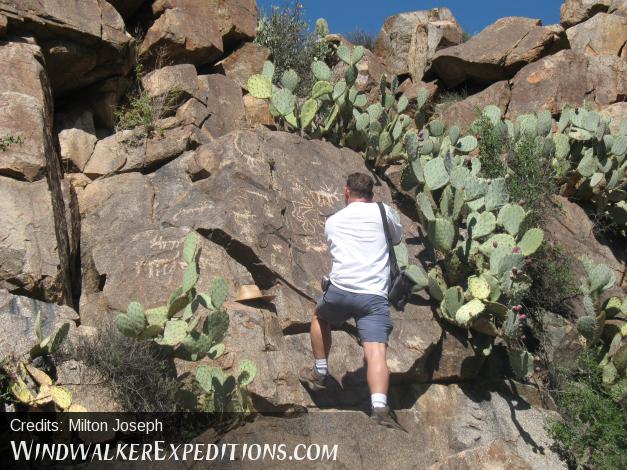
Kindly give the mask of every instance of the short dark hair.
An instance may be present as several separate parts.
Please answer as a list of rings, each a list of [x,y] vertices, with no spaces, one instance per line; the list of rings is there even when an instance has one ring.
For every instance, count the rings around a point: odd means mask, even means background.
[[[361,198],[372,199],[373,197],[373,189],[374,183],[373,178],[369,175],[362,173],[356,172],[348,176],[346,184],[350,191],[353,196]]]

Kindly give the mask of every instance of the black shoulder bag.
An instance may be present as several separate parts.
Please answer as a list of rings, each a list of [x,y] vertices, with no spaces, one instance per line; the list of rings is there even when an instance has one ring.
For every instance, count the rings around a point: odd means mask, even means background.
[[[408,301],[414,287],[415,283],[412,278],[399,268],[391,239],[386,212],[382,202],[377,202],[382,218],[383,226],[388,248],[389,256],[390,274],[388,294],[388,302],[398,310],[402,310]]]

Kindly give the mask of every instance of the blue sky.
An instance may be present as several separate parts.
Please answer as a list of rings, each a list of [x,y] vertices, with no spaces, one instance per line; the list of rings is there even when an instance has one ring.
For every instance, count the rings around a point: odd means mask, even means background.
[[[544,25],[559,23],[559,10],[563,0],[524,0],[515,2],[499,0],[445,0],[441,2],[414,0],[301,0],[308,18],[311,22],[320,17],[325,17],[332,32],[347,33],[358,27],[369,32],[377,33],[380,29],[385,18],[401,12],[413,11],[445,6],[450,8],[460,24],[468,33],[475,34],[498,19],[507,16],[523,16],[541,19]],[[269,11],[270,5],[282,5],[287,0],[258,0],[259,9]]]

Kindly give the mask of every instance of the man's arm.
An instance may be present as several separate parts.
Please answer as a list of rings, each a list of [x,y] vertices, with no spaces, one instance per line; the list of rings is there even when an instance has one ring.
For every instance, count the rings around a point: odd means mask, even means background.
[[[393,244],[396,245],[400,243],[402,239],[402,227],[400,221],[400,216],[398,212],[394,209],[386,205],[385,206],[386,212],[390,234],[391,239]]]

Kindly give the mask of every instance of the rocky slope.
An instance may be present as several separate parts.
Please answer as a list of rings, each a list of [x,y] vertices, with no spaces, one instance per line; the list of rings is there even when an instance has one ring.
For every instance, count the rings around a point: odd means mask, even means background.
[[[181,242],[191,229],[202,235],[199,287],[207,287],[215,275],[225,276],[233,293],[237,285],[254,283],[277,296],[271,303],[226,303],[231,322],[220,366],[228,368],[244,357],[255,360],[259,373],[250,388],[258,411],[295,411],[297,418],[263,417],[220,438],[225,442],[305,442],[323,434],[326,441],[340,444],[340,466],[355,468],[394,466],[401,468],[562,468],[542,425],[553,413],[531,385],[505,386],[500,354],[483,361],[453,327],[440,325],[428,300],[417,298],[402,312],[395,312],[389,360],[392,373],[391,401],[408,433],[402,435],[372,426],[362,411],[368,407],[364,365],[353,324],[335,331],[330,367],[336,382],[331,392],[312,396],[297,383],[297,369],[311,361],[308,326],[321,275],[327,272],[330,262],[323,237],[324,217],[343,207],[342,189],[347,174],[367,170],[357,152],[274,130],[266,103],[246,94],[246,77],[260,70],[270,51],[250,42],[256,33],[257,7],[255,0],[222,1],[170,0],[124,2],[99,0],[73,3],[0,0],[0,137],[18,136],[23,140],[0,151],[0,322],[6,334],[0,339],[0,353],[22,355],[32,338],[34,316],[40,311],[46,331],[65,318],[76,322],[70,337],[84,335],[136,299],[149,308],[164,303],[182,275]],[[625,10],[623,2],[565,1],[561,25],[542,26],[537,19],[504,18],[463,44],[460,26],[447,8],[403,14],[387,19],[372,51],[360,65],[358,87],[374,94],[382,73],[406,79],[399,91],[411,98],[427,81],[432,97],[452,87],[465,86],[476,93],[442,111],[445,121],[469,125],[476,107],[496,103],[510,117],[543,107],[557,113],[563,104],[590,105],[614,116],[626,115]],[[114,111],[129,86],[134,47],[150,72],[143,77],[143,88],[157,102],[176,89],[176,100],[156,123],[156,133],[142,127],[114,132]],[[564,200],[565,210],[554,223],[552,238],[611,266],[624,279],[624,253],[617,255],[591,235],[591,224],[581,209]],[[416,263],[427,258],[417,222],[403,215],[404,238]],[[570,350],[575,339],[569,324],[556,327],[554,350]],[[377,180],[377,198],[393,204],[394,176]],[[78,395],[93,409],[93,394],[108,392],[100,385]],[[198,364],[179,361],[176,371],[183,377],[193,372]],[[128,33],[140,23],[147,31],[140,39]],[[80,387],[81,379],[69,373],[68,386]]]

